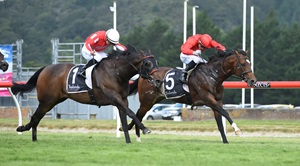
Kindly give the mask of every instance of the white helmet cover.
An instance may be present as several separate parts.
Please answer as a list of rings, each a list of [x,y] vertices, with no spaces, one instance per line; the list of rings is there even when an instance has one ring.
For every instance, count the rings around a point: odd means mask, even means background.
[[[106,31],[106,37],[108,40],[109,41],[114,44],[119,44],[119,42],[120,36],[118,31],[114,29],[110,29]]]

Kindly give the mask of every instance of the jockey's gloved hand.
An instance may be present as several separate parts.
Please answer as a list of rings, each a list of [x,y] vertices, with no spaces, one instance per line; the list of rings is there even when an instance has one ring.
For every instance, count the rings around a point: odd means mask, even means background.
[[[116,50],[122,51],[126,51],[128,49],[126,47],[120,44],[116,44],[118,45],[113,45],[118,49]]]
[[[197,50],[192,53],[195,55],[200,56],[201,54],[201,50]]]

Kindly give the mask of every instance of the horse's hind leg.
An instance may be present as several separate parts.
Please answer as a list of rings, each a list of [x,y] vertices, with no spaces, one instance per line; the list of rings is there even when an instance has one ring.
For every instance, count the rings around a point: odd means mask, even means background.
[[[41,118],[37,118],[40,116],[38,115],[40,111],[39,112],[40,105],[32,116],[30,122],[24,126],[19,126],[16,130],[16,131],[21,132],[30,130],[32,127],[37,126],[37,125],[43,116]]]
[[[37,141],[37,127],[40,121],[44,116],[53,106],[49,107],[45,107],[40,104],[39,105],[37,109],[34,114],[33,114],[29,123],[24,126],[20,126],[15,130],[19,132],[27,131],[31,129],[32,129],[32,141]]]

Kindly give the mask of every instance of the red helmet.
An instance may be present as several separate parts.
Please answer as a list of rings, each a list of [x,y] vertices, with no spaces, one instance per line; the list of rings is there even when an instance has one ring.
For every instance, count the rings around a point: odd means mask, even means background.
[[[206,48],[210,48],[212,46],[210,44],[212,40],[211,36],[207,34],[204,34],[200,36],[200,38],[199,43]]]

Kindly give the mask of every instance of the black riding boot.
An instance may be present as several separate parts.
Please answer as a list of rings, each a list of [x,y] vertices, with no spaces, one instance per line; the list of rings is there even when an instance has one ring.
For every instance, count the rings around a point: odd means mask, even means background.
[[[183,72],[180,77],[179,79],[180,81],[181,82],[185,84],[187,83],[186,79],[188,72],[189,71],[195,67],[196,65],[197,64],[193,61],[190,62],[190,63],[186,65],[186,67],[183,71]]]
[[[90,59],[92,60],[89,60],[87,64],[78,72],[78,75],[84,78],[86,78],[85,73],[86,75],[85,71],[87,68],[97,63],[98,62],[94,59]]]

